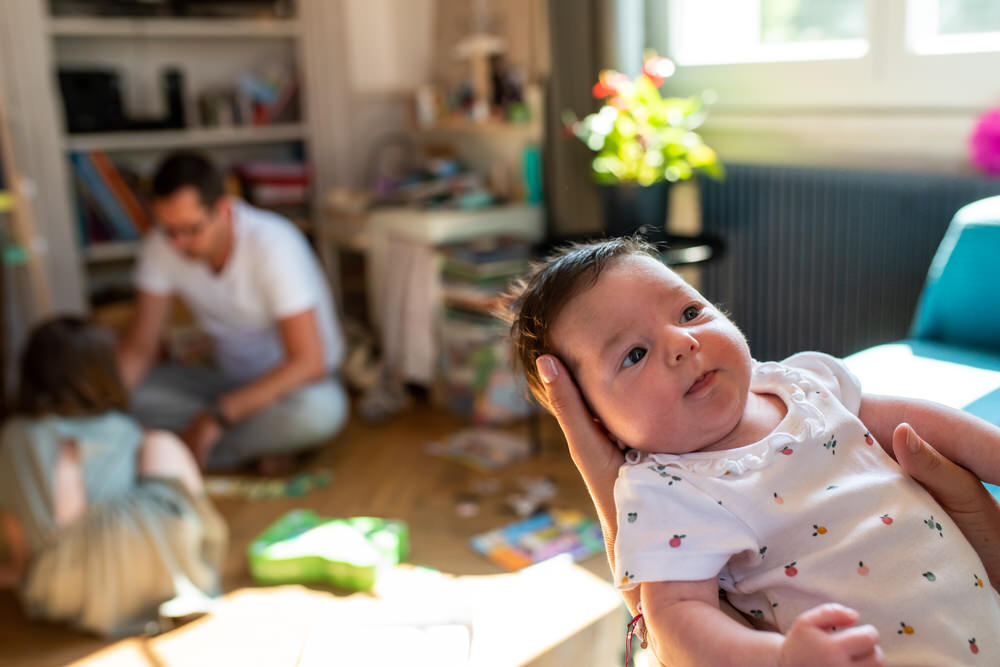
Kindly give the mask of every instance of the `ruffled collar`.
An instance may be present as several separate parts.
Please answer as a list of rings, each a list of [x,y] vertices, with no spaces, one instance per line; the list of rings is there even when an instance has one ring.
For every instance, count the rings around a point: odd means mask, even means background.
[[[678,455],[641,452],[633,449],[626,453],[626,464],[656,466],[657,472],[669,467],[704,476],[717,477],[743,474],[748,471],[766,467],[782,450],[821,435],[826,429],[826,419],[822,411],[807,399],[808,392],[819,389],[815,382],[796,369],[787,367],[775,362],[754,362],[749,390],[761,393],[774,393],[786,403],[787,413],[775,429],[762,440],[731,450],[696,452]]]

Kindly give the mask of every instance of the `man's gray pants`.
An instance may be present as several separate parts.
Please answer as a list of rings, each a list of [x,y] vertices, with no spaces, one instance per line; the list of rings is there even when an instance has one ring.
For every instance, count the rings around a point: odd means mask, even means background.
[[[349,405],[346,391],[337,379],[330,377],[296,390],[227,429],[210,455],[208,465],[210,469],[234,468],[268,455],[294,453],[322,446],[341,430],[348,416]],[[131,413],[147,428],[168,430],[181,433],[193,419],[222,395],[245,383],[231,380],[214,368],[199,366],[164,365],[153,368],[131,397]]]

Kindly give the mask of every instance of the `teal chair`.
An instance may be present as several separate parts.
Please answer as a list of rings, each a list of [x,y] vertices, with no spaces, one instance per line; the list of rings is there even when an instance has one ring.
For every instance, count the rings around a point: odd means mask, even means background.
[[[865,391],[932,400],[965,410],[1000,427],[1000,195],[970,203],[956,213],[932,260],[907,339],[863,350],[844,359],[848,366],[860,379]],[[1000,488],[987,484],[999,499]]]

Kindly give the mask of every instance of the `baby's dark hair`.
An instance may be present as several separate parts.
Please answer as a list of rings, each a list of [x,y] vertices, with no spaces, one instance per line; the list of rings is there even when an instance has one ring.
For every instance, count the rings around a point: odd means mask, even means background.
[[[57,316],[36,326],[30,334],[21,356],[17,412],[25,416],[38,417],[49,415],[72,416],[98,415],[113,410],[123,410],[127,407],[128,393],[121,378],[116,361],[111,333],[88,320],[77,316]]]
[[[576,295],[595,284],[603,271],[613,260],[630,255],[648,256],[659,260],[659,254],[653,245],[637,237],[622,237],[606,240],[566,245],[532,267],[528,274],[513,285],[505,294],[497,311],[498,316],[511,324],[510,332],[514,363],[524,372],[529,389],[541,405],[551,410],[543,383],[534,363],[538,357],[556,351],[550,336],[552,326],[564,306]]]

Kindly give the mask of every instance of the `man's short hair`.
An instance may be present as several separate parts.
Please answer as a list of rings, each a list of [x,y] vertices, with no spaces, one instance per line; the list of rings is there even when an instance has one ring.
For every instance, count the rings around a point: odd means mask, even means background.
[[[157,169],[153,177],[152,188],[154,200],[169,197],[184,187],[195,187],[203,205],[207,208],[214,206],[224,193],[223,177],[210,160],[203,154],[191,151],[177,151],[167,156]]]

